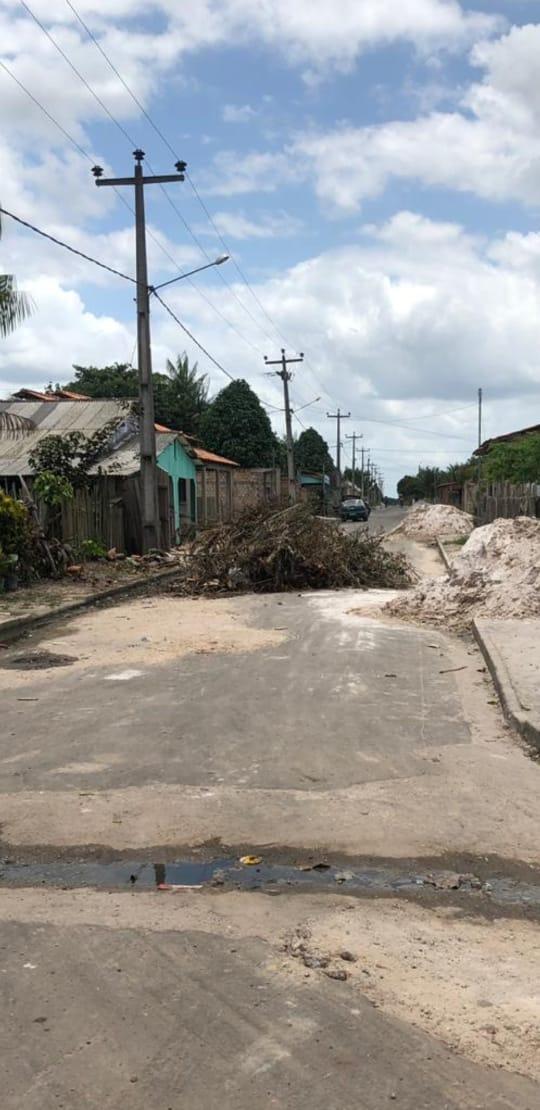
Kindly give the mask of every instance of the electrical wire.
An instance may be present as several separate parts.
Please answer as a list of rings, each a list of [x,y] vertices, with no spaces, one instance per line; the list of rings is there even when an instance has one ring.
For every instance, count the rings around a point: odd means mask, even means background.
[[[0,207],[0,212],[9,217],[19,224],[77,256],[103,269],[136,285],[137,283],[136,279],[92,257],[52,235],[46,232],[1,206]]]
[[[160,128],[155,122],[111,59],[87,24],[80,15],[75,6],[70,0],[64,0],[93,43],[139,109],[149,124],[173,156],[178,159],[179,155]],[[186,171],[186,178],[221,244],[229,255],[234,266],[259,308],[274,329],[279,338],[287,344],[287,341],[255,292],[244,272],[240,267],[189,173]],[[198,238],[187,223],[180,211],[176,209],[177,213],[201,251],[208,257],[205,249]],[[223,275],[219,276],[255,323],[261,329],[260,324],[226,281]],[[271,343],[274,341],[267,336]],[[169,197],[169,202],[173,203]]]
[[[104,102],[41,21],[35,14],[25,0],[18,0],[21,5],[65,61],[72,71],[76,75],[110,120],[133,147],[137,147],[138,143],[108,108]],[[188,279],[190,284],[212,309],[227,325],[233,331],[258,354],[262,355],[262,349],[258,347],[239,330],[217,307],[210,298],[192,281]],[[163,184],[159,182],[159,188],[169,204],[208,261],[212,261],[208,253],[185,219],[180,210],[168,193]],[[259,323],[224,279],[222,274],[218,274],[231,294],[246,311],[257,327],[261,328]],[[161,251],[179,268],[178,264],[159,240],[148,232]],[[147,160],[150,171],[154,172],[151,163]]]
[[[153,295],[177,324],[216,367],[228,377],[232,381],[236,380],[232,374],[213,356],[210,353],[179,318],[170,307],[156,291],[152,290]]]

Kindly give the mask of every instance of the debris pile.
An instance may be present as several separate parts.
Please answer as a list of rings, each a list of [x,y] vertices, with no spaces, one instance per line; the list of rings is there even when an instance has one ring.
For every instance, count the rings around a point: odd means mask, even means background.
[[[346,535],[335,523],[314,516],[311,508],[306,503],[300,503],[278,512],[267,507],[249,511],[236,522],[220,525],[207,531],[191,545],[186,555],[185,566],[172,588],[176,592],[197,594],[210,592],[244,590],[268,592],[292,589],[357,588],[402,588],[411,583],[411,571],[404,556],[386,551],[379,541],[365,534]]]
[[[394,599],[387,607],[394,614],[461,629],[467,628],[474,617],[508,618],[540,616],[540,520],[527,517],[520,517],[513,519],[499,519],[474,531],[452,563],[449,574],[440,578],[427,579],[402,598]]]
[[[472,516],[453,506],[438,504],[433,505],[426,502],[419,502],[410,509],[399,529],[406,537],[432,543],[439,537],[468,535],[472,532],[474,525]]]

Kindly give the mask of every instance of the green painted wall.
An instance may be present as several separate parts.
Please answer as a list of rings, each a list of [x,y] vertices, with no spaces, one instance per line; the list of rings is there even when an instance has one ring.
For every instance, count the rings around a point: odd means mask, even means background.
[[[179,440],[174,440],[158,454],[157,461],[159,467],[171,477],[173,489],[175,526],[179,537],[181,536],[181,522],[179,479],[185,479],[188,484],[188,489],[190,496],[190,508],[189,517],[192,522],[196,524],[196,469],[194,463],[185,450]]]

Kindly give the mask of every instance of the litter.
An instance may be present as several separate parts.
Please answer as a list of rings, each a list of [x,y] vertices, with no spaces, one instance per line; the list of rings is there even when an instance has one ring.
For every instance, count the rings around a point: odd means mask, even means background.
[[[247,866],[254,866],[258,865],[262,863],[262,857],[253,855],[246,855],[242,857],[241,856],[239,861],[242,865]]]

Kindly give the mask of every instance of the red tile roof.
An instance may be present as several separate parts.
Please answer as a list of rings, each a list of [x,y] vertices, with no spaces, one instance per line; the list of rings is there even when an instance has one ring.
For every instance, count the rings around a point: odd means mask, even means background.
[[[204,463],[213,463],[237,467],[239,464],[229,459],[208,451],[202,448],[196,447],[193,449],[195,455],[198,460]]]

